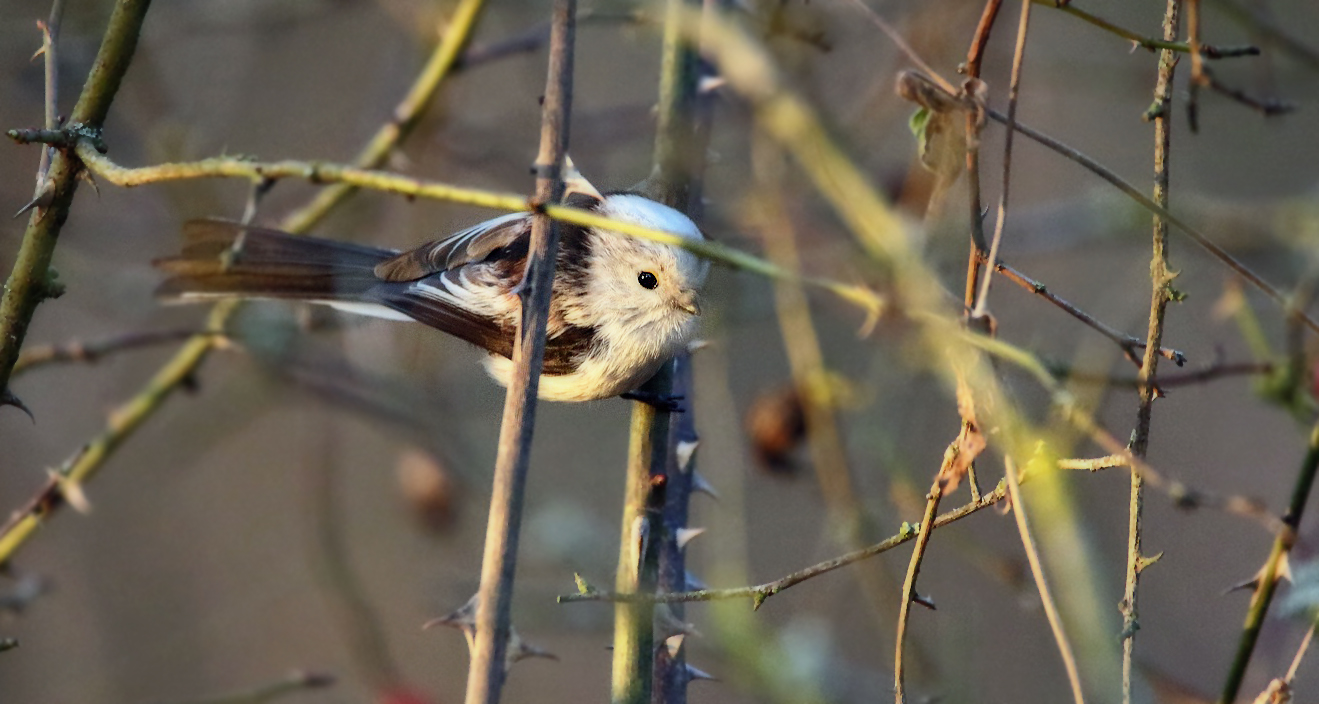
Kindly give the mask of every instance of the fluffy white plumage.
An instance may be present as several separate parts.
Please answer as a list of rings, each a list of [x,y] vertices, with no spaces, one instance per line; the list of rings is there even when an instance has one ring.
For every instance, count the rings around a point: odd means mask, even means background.
[[[539,381],[539,397],[557,401],[583,401],[613,396],[635,389],[656,373],[661,365],[681,351],[696,332],[700,290],[708,274],[708,263],[683,249],[594,228],[587,233],[590,254],[586,263],[585,291],[565,291],[557,284],[555,294],[574,296],[575,303],[562,307],[564,321],[575,326],[596,328],[598,339],[608,348],[602,353],[586,355],[575,371],[560,375],[543,374]],[[693,221],[678,211],[635,194],[607,195],[597,211],[603,216],[677,234],[697,241],[705,239]],[[513,370],[512,360],[493,354],[486,361],[486,369],[502,385],[507,385]],[[658,285],[653,289],[643,288],[637,280],[644,271],[654,275]]]
[[[184,229],[190,240],[181,256],[156,262],[176,275],[162,285],[162,295],[184,301],[221,297],[290,298],[326,304],[354,313],[398,320],[418,320],[489,350],[485,369],[504,386],[512,375],[511,349],[521,312],[516,290],[524,272],[531,216],[523,213],[502,216],[404,253],[309,238],[214,221],[196,221]],[[539,382],[540,398],[558,401],[582,401],[610,397],[636,389],[688,343],[696,331],[700,291],[708,272],[708,263],[683,249],[596,228],[586,228],[563,226],[547,333],[546,361]],[[678,211],[635,194],[592,195],[586,196],[590,207],[603,216],[699,240],[704,237],[692,221]]]

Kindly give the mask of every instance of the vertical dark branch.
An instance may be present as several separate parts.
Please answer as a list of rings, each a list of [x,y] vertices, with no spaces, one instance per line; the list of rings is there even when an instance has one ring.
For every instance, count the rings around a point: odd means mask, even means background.
[[[1004,149],[1002,182],[994,234],[990,247],[988,257],[991,262],[997,261],[1008,209],[1014,130],[1020,85],[1024,64],[1024,55],[1033,0],[1023,0],[1010,80]],[[981,318],[987,310],[987,299],[993,275],[993,267],[982,278],[974,307],[969,315],[971,319]]]
[[[616,587],[640,591],[685,591],[690,588],[679,532],[686,527],[694,468],[692,454],[697,442],[693,411],[690,355],[683,353],[649,383],[657,394],[684,397],[684,412],[675,417],[638,405],[633,412],[632,441],[629,463],[629,487],[623,522],[623,541],[637,540],[632,531],[639,526],[648,540],[639,545],[622,545]],[[653,198],[698,219],[700,214],[701,185],[712,115],[711,97],[698,95],[700,62],[683,27],[684,15],[700,6],[696,0],[668,0],[661,61],[657,128],[653,153],[654,168],[646,188]],[[654,648],[654,608],[646,604],[627,609],[617,609],[613,693],[614,702],[684,704],[689,677],[683,648]],[[666,606],[679,621],[686,611],[681,603]],[[649,501],[654,511],[641,511]]]
[[[1167,262],[1168,224],[1162,217],[1154,216],[1153,241],[1150,271],[1152,288],[1147,341],[1139,374],[1140,390],[1137,420],[1132,439],[1132,453],[1138,457],[1145,457],[1148,450],[1152,405],[1159,393],[1155,384],[1167,304],[1170,299],[1172,275]],[[1121,635],[1123,646],[1122,696],[1124,704],[1130,704],[1134,663],[1134,637],[1138,627],[1138,586],[1140,573],[1146,564],[1142,551],[1143,473],[1130,472],[1128,557],[1123,598],[1120,604],[1123,620]],[[1152,199],[1165,210],[1168,203],[1171,98],[1177,54],[1165,48],[1160,54],[1154,101],[1155,150],[1154,155],[1155,179]],[[1163,25],[1163,36],[1166,41],[1175,41],[1179,26],[1179,0],[1168,0]]]
[[[29,217],[28,225],[0,301],[0,405],[17,402],[8,388],[9,379],[36,307],[45,299],[59,294],[50,265],[56,244],[75,192],[80,164],[70,152],[60,151],[52,158],[47,175],[47,188]],[[94,64],[71,115],[71,121],[99,130],[131,61],[150,0],[120,0],[114,8]]]
[[[981,268],[988,255],[984,234],[979,165],[979,138],[982,121],[979,111],[968,111],[966,117],[967,169],[969,189],[969,208],[971,243],[965,287],[964,304],[967,311],[974,309],[976,301],[976,284],[981,275]],[[965,65],[966,80],[964,84],[964,91],[974,94],[978,93],[983,55],[1003,0],[987,0],[970,47]]]
[[[557,227],[547,216],[537,215],[534,220],[528,263],[521,289],[522,318],[513,356],[515,370],[508,387],[498,447],[476,617],[476,632],[465,700],[467,704],[492,704],[498,702],[506,671],[506,652],[510,630],[510,611],[520,523],[531,444],[558,235]],[[563,192],[562,172],[568,141],[568,127],[571,105],[576,0],[555,0],[546,91],[543,104],[541,143],[536,163],[537,175],[534,203],[539,206],[559,202]]]

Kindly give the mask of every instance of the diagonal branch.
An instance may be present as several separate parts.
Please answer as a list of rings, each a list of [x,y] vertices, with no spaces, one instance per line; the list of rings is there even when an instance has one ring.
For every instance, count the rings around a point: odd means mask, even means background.
[[[0,566],[6,564],[17,550],[35,533],[45,518],[63,504],[62,485],[67,484],[77,485],[93,477],[108,457],[155,413],[172,393],[191,379],[209,354],[224,337],[225,324],[238,306],[234,300],[217,304],[209,316],[205,332],[191,337],[142,389],[110,413],[106,427],[96,436],[82,446],[61,468],[58,477],[53,478],[0,528]],[[468,23],[452,23],[436,49],[436,53],[448,51],[448,44],[463,44],[474,27],[474,18]],[[90,157],[100,157],[94,147],[84,140],[78,147],[78,157],[92,172],[100,174]],[[414,84],[414,94],[416,84],[441,82],[446,74],[425,71]],[[283,229],[298,233],[295,221],[306,218],[296,210],[283,225]],[[393,149],[409,133],[386,126],[380,129],[394,135]],[[359,165],[367,169],[375,163],[373,150],[364,150]],[[429,103],[407,102],[408,110],[423,111]],[[484,0],[464,0],[480,4]],[[416,125],[416,119],[405,124]]]

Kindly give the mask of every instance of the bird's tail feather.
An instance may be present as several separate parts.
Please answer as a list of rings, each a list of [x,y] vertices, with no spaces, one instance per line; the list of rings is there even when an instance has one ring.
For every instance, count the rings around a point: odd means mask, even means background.
[[[157,295],[168,302],[233,297],[301,299],[327,302],[360,300],[370,288],[381,282],[372,272],[376,265],[394,255],[394,251],[329,240],[299,236],[222,220],[194,220],[184,226],[184,246],[180,255],[156,260],[153,265],[172,275],[157,288]]]

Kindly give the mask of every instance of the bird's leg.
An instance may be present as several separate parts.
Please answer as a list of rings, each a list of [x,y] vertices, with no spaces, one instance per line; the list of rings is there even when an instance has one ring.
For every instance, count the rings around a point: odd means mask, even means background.
[[[638,389],[620,394],[620,398],[641,402],[651,406],[662,412],[671,413],[680,413],[685,411],[682,402],[685,397],[681,395],[660,394],[642,389]]]

